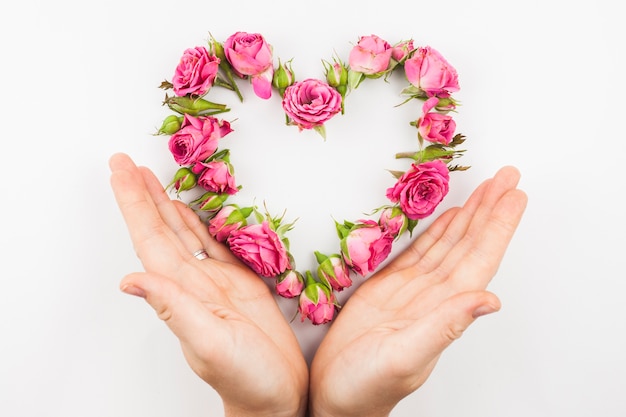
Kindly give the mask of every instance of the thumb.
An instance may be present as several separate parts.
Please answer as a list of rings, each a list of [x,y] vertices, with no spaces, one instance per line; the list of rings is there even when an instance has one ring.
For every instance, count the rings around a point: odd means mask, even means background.
[[[499,299],[492,293],[485,291],[473,291],[458,294],[446,300],[435,309],[409,326],[399,333],[398,337],[403,340],[412,362],[415,370],[437,358],[452,342],[460,338],[464,332],[478,317],[498,311],[501,305]]]
[[[125,293],[144,298],[155,311],[158,317],[165,322],[170,329],[183,343],[194,339],[194,335],[202,334],[208,328],[216,330],[222,327],[218,324],[219,319],[207,309],[200,302],[185,291],[175,282],[157,274],[144,272],[138,272],[127,275],[121,282],[120,289]]]

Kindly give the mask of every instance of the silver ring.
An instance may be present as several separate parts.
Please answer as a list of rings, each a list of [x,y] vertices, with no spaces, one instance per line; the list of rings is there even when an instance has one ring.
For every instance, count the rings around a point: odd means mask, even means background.
[[[210,257],[205,249],[200,249],[193,253],[193,256],[200,260],[208,259]]]

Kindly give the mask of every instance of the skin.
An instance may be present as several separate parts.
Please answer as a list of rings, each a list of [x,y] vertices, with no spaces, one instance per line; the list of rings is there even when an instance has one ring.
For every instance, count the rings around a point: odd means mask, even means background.
[[[170,200],[157,179],[147,168],[139,167],[125,154],[115,154],[110,159],[111,185],[136,251],[146,272],[130,273],[119,284],[124,292],[144,298],[178,338],[190,367],[222,397],[226,416],[387,416],[399,401],[420,387],[427,379],[444,349],[460,336],[477,317],[497,311],[501,302],[485,288],[495,274],[525,209],[527,198],[525,193],[517,188],[520,173],[513,167],[504,167],[478,187],[463,207],[450,209],[442,215],[399,256],[363,283],[352,295],[330,327],[311,364],[310,374],[295,336],[279,309],[266,283],[240,262],[222,245],[212,239],[196,214],[180,202]],[[197,260],[191,253],[205,247],[211,259]]]

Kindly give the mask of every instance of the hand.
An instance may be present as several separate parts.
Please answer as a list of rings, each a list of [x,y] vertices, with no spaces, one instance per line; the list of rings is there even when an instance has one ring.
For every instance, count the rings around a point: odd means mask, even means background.
[[[461,336],[465,329],[479,316],[497,311],[501,306],[498,298],[484,289],[495,274],[526,206],[527,198],[524,192],[516,189],[520,175],[514,167],[504,167],[493,178],[480,185],[462,208],[451,209],[438,218],[410,247],[384,268],[364,282],[353,294],[339,313],[321,344],[311,364],[310,399],[311,416],[387,416],[400,400],[417,389],[426,381],[444,349]]]
[[[218,392],[224,403],[226,415],[247,416],[291,416],[304,415],[307,405],[308,369],[295,336],[278,307],[267,285],[247,267],[242,264],[223,246],[210,237],[206,227],[195,213],[181,202],[171,200],[166,194],[156,177],[146,168],[138,168],[129,157],[123,154],[116,154],[110,158],[111,183],[117,202],[125,220],[137,254],[146,272],[131,273],[122,280],[121,289],[127,293],[144,297],[180,341],[184,355],[192,369]],[[192,253],[204,247],[211,258],[202,260],[195,258]]]

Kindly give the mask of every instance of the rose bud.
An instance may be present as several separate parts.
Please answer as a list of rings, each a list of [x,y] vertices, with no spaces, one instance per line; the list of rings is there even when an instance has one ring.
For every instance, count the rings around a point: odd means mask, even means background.
[[[422,117],[417,120],[416,125],[420,139],[424,139],[432,143],[439,143],[443,145],[448,145],[453,139],[456,127],[456,123],[451,116],[431,111],[438,103],[439,99],[436,97],[432,97],[425,101],[422,109],[423,113]]]
[[[333,290],[340,291],[352,285],[352,281],[350,277],[350,271],[342,256],[338,254],[332,254],[327,256],[315,250],[315,255],[319,265],[317,269],[317,273],[321,281]]]
[[[201,196],[189,204],[197,206],[198,210],[206,212],[210,214],[215,214],[223,208],[223,204],[229,196],[228,194],[220,194],[213,192],[206,192]]]
[[[171,135],[177,132],[181,127],[183,120],[183,116],[169,115],[164,120],[162,124],[157,133],[158,134]]]
[[[396,44],[392,46],[392,57],[398,64],[403,64],[404,62],[414,50],[414,44],[412,39],[407,41],[401,41]]]
[[[233,174],[233,167],[228,161],[221,159],[217,160],[213,160],[196,164],[193,168],[199,167],[203,168],[197,180],[198,185],[202,186],[206,190],[221,194],[224,193],[232,195],[238,192],[238,188],[235,183],[235,178]]]
[[[295,270],[287,270],[278,276],[276,282],[275,289],[277,294],[283,297],[288,298],[293,298],[301,294],[303,290],[304,286],[304,279],[301,273]]]
[[[310,271],[306,271],[306,285],[299,297],[299,303],[298,310],[301,315],[301,321],[307,318],[315,325],[327,323],[333,319],[337,308],[335,296],[330,288],[320,282],[315,281]]]
[[[342,98],[342,114],[344,114],[344,102],[348,88],[348,69],[345,64],[333,57],[334,61],[332,64],[326,61],[322,61],[325,68],[325,76],[328,84],[337,90],[340,94]]]
[[[279,64],[276,70],[273,75],[272,86],[277,89],[282,97],[286,88],[293,84],[295,80],[295,76],[291,66],[291,60],[284,64],[281,63],[279,58]]]
[[[336,223],[338,233],[341,238],[340,244],[342,255],[347,265],[354,271],[362,276],[374,271],[381,262],[385,260],[391,251],[394,238],[388,231],[382,229],[376,221],[370,220],[361,220],[356,223],[346,222],[343,225]]]
[[[409,228],[409,219],[398,206],[384,208],[380,215],[378,222],[382,229],[386,231],[395,238],[399,237],[403,233]]]
[[[351,90],[356,89],[365,77],[371,78],[375,78],[379,77],[388,71],[391,62],[392,48],[390,44],[376,35],[364,36],[360,37],[358,43],[352,49],[349,55],[349,85]]]
[[[177,170],[174,176],[173,180],[168,185],[165,189],[171,188],[175,188],[177,195],[181,193],[180,192],[192,189],[196,186],[197,182],[196,180],[196,176],[189,167],[182,167]]]
[[[219,242],[225,242],[230,234],[235,230],[247,225],[247,219],[254,210],[250,207],[240,208],[234,204],[222,206],[222,209],[217,214],[208,221],[208,228],[209,234]]]

